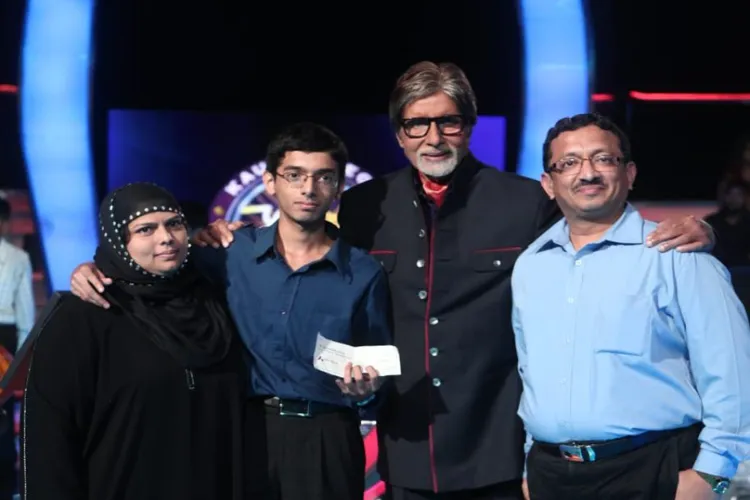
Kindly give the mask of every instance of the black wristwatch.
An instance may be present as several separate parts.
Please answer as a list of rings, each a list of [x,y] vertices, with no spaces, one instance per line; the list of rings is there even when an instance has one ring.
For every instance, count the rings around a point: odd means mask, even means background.
[[[712,475],[708,474],[699,471],[695,471],[712,487],[713,492],[720,494],[725,494],[728,490],[731,483],[730,479]]]

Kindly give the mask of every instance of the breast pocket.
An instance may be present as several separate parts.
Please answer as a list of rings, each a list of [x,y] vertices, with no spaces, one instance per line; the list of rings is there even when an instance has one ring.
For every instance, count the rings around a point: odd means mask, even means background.
[[[653,322],[655,315],[655,305],[651,296],[645,295],[615,295],[606,293],[598,299],[599,305],[593,319],[594,323],[593,328],[596,336],[594,342],[595,352],[639,356],[644,355],[647,351],[653,327]]]

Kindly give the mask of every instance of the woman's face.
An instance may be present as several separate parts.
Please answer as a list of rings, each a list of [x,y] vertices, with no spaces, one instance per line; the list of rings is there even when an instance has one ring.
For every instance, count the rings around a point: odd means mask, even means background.
[[[145,270],[155,275],[164,275],[179,269],[186,257],[188,249],[188,236],[186,224],[180,215],[170,212],[153,212],[141,216],[128,223],[127,249],[133,260]]]

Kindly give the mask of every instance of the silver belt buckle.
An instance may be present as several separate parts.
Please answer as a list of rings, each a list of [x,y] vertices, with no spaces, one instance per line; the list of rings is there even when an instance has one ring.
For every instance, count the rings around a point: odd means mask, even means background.
[[[308,418],[310,417],[310,400],[306,401],[305,406],[305,411],[299,411],[285,410],[284,403],[283,399],[279,399],[279,415],[284,416],[288,416]]]
[[[567,460],[573,462],[593,462],[596,458],[596,454],[591,446],[573,445],[559,445],[559,449],[562,457]]]

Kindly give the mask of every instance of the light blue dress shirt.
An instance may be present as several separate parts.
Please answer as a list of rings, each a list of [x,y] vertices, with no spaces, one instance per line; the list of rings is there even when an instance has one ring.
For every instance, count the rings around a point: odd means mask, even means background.
[[[550,443],[608,440],[655,430],[681,428],[702,421],[705,426],[700,435],[700,452],[693,469],[722,477],[733,477],[740,461],[750,458],[750,328],[744,307],[735,294],[727,269],[708,253],[661,252],[645,246],[645,238],[657,225],[644,219],[628,204],[623,214],[601,239],[576,251],[570,242],[568,224],[562,219],[540,237],[518,258],[512,278],[513,319],[523,391],[519,412],[528,433],[526,452],[531,448],[531,438]]]

